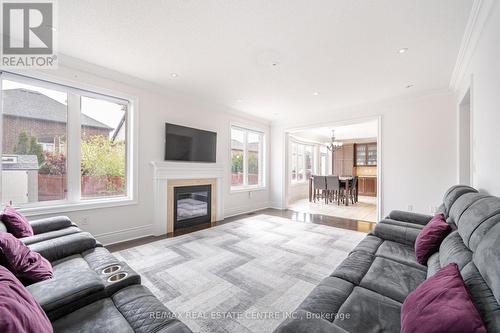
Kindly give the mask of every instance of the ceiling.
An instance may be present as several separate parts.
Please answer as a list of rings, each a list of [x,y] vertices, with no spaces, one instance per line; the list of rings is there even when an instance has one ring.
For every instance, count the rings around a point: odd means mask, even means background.
[[[57,29],[60,53],[136,77],[160,86],[167,91],[218,104],[242,112],[273,120],[298,118],[339,108],[447,88],[472,4],[472,0],[382,0],[372,1],[350,0],[162,0],[58,0],[58,20]],[[404,53],[397,52],[403,48],[409,49]]]
[[[334,126],[314,128],[303,130],[295,131],[291,133],[293,136],[307,140],[312,140],[318,142],[330,142],[331,140],[332,130],[335,130],[335,140],[342,140],[369,139],[378,137],[378,120],[373,120],[371,121],[363,122],[340,126]]]

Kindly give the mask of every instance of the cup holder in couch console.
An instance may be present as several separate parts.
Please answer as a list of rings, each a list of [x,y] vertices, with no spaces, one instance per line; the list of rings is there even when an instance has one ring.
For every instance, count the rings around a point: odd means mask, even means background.
[[[102,271],[103,274],[110,274],[115,272],[121,269],[121,266],[119,265],[110,265],[112,266],[105,267]]]
[[[108,282],[112,282],[111,283],[120,281],[124,279],[128,276],[128,273],[126,272],[121,272],[110,276],[107,280]]]

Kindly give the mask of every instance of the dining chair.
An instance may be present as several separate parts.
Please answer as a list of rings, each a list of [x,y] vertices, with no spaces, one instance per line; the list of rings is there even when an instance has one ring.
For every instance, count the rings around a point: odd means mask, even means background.
[[[340,184],[339,177],[337,176],[326,176],[327,194],[328,192],[329,201],[332,202],[336,200],[338,205],[340,202]]]
[[[357,188],[358,178],[359,177],[355,176],[350,180],[349,181],[349,193],[347,194],[348,196],[351,200],[352,204],[353,204],[358,201],[357,196]]]
[[[325,200],[326,203],[327,199],[326,177],[324,176],[313,176],[314,191],[313,200],[315,203],[318,196],[323,198],[324,196]]]

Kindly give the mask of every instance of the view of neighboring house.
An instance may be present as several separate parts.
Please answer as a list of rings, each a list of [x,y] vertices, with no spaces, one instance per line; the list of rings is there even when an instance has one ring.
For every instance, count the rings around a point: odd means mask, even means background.
[[[3,91],[3,116],[4,128],[2,145],[3,144],[3,153],[13,153],[20,134],[24,131],[30,136],[36,138],[38,143],[42,145],[44,151],[59,152],[64,152],[65,139],[67,134],[67,106],[41,93],[24,89],[12,89]],[[82,113],[82,125],[85,129],[82,134],[88,137],[97,135],[109,137],[112,128]]]
[[[44,167],[42,159],[46,153],[53,153],[66,158],[66,144],[68,111],[66,105],[50,97],[39,92],[26,89],[11,89],[3,91],[3,98],[2,169],[2,181],[3,185],[2,202],[11,202],[22,203],[64,199],[66,190],[65,168],[56,175],[48,175],[49,171],[41,171]],[[82,113],[82,139],[98,136],[108,138],[113,129],[106,125]],[[28,152],[26,146],[31,145],[32,137],[38,148]],[[26,142],[22,143],[23,137]]]

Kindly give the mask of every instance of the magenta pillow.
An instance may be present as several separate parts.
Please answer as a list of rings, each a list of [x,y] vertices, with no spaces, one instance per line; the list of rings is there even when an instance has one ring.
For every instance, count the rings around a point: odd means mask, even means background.
[[[29,292],[26,289],[14,276],[14,275],[5,268],[0,265],[0,332],[5,333],[48,333],[53,332],[52,326],[44,311]]]
[[[1,215],[1,220],[6,226],[8,231],[18,238],[33,236],[34,235],[33,230],[30,224],[26,218],[12,207],[6,207]]]
[[[48,260],[44,258],[38,253],[30,250],[26,245],[9,233],[4,232],[0,232],[0,249],[1,253],[0,258],[0,262],[14,274],[19,279],[25,284],[29,284],[52,278],[53,274],[52,266]]]
[[[438,250],[441,243],[451,230],[451,228],[445,219],[444,215],[440,213],[433,218],[431,220],[421,231],[418,235],[415,242],[415,251],[417,262],[425,266],[429,257]]]
[[[405,299],[401,309],[401,333],[440,333],[444,332],[463,333],[487,333],[486,329],[478,312],[470,298],[469,293],[462,278],[459,270],[457,264],[451,263],[440,270],[421,284],[412,292]]]

